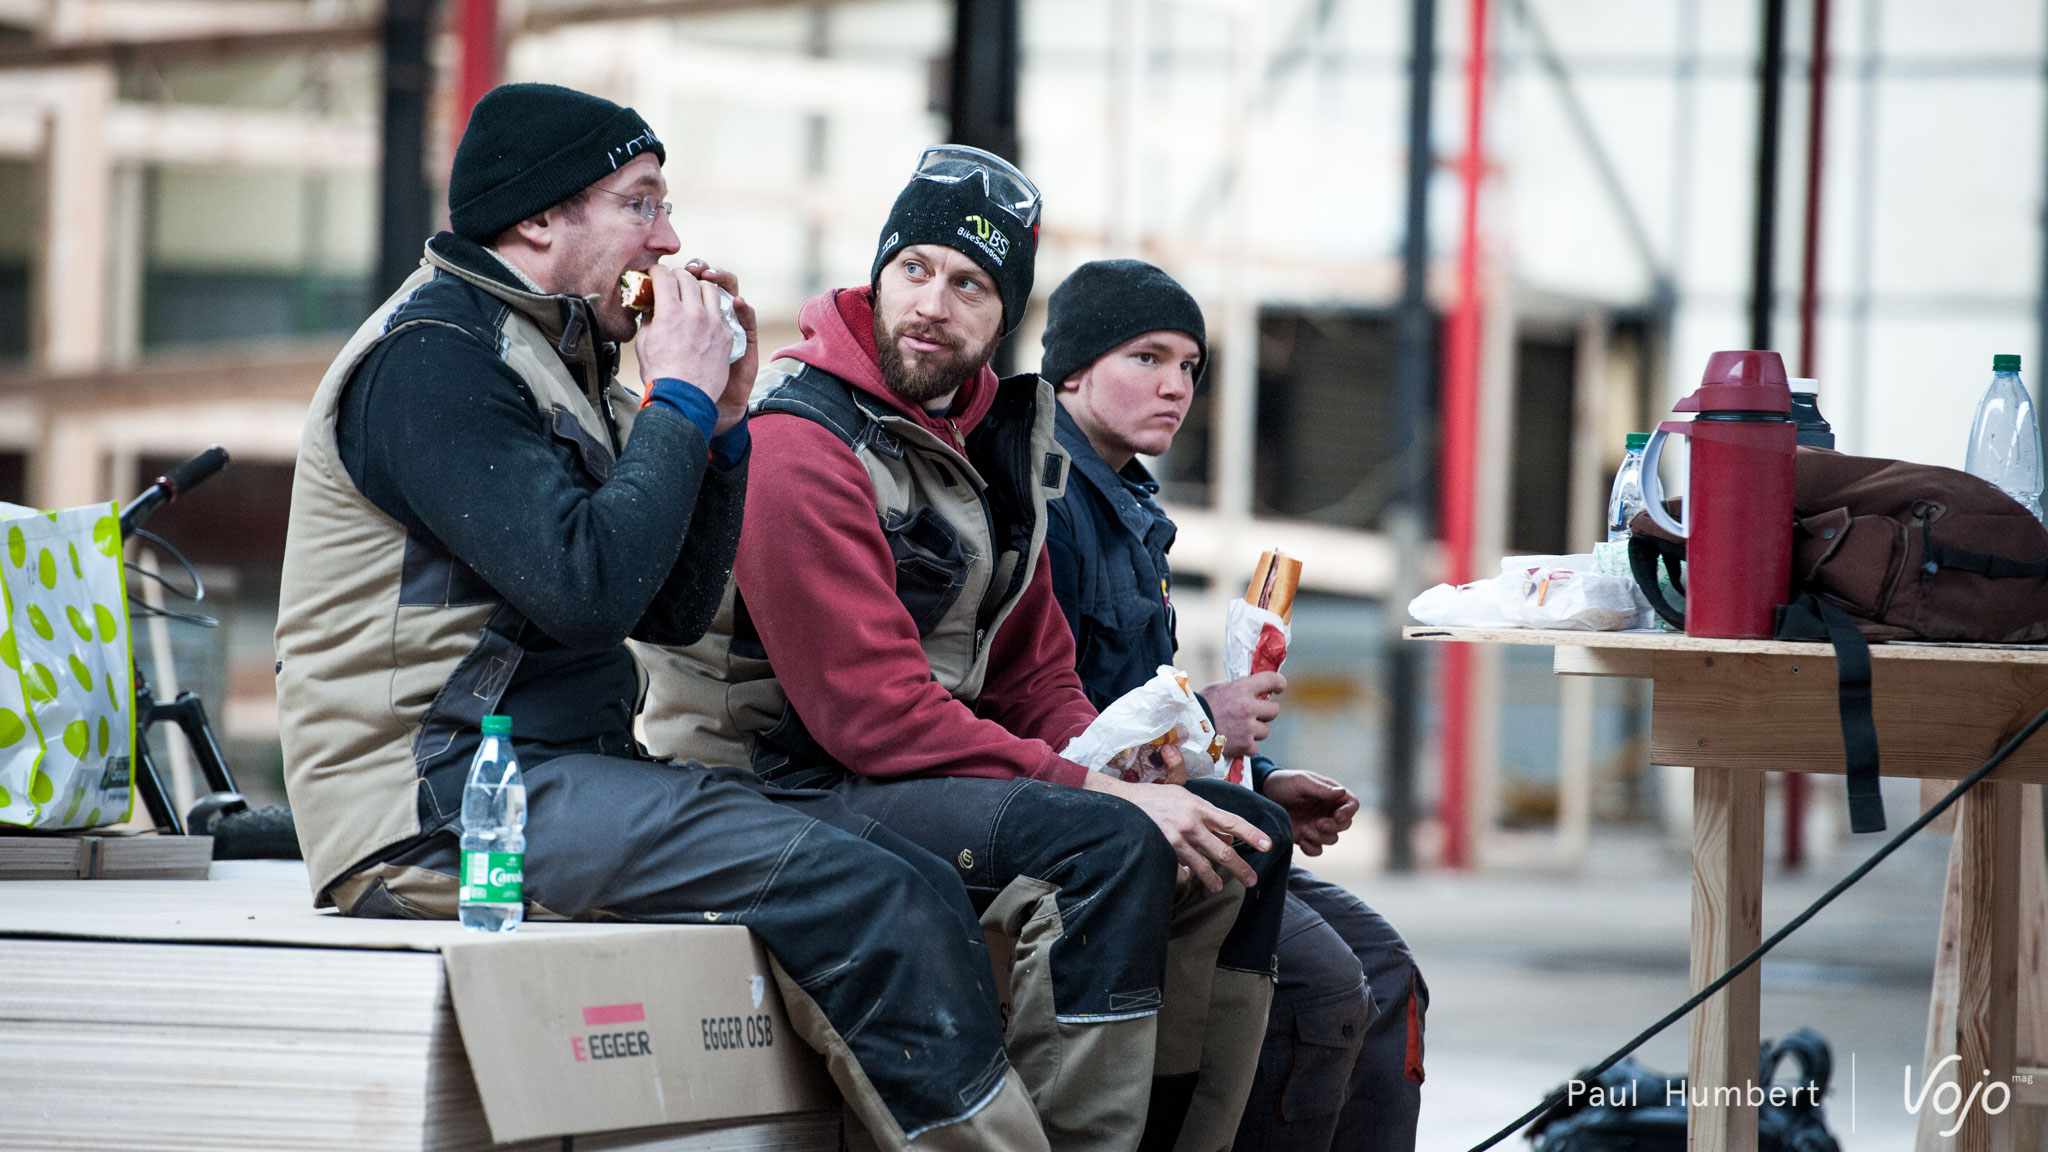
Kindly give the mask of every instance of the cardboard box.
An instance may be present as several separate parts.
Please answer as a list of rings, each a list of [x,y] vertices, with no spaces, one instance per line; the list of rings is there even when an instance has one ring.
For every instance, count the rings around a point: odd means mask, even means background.
[[[529,924],[509,936],[479,937],[452,923],[354,920],[312,910],[302,867],[223,861],[213,881],[53,881],[0,886],[0,1108],[0,1149],[329,1148],[337,1152],[468,1152],[511,1141],[518,1152],[639,1148],[830,1152],[838,1145],[838,1101],[819,1059],[791,1033],[762,948],[743,927]]]
[[[743,928],[704,926],[622,934],[482,939],[445,945],[442,951],[457,1017],[492,1133],[499,1141],[716,1118],[833,1107],[837,1099],[819,1058],[791,1032],[762,944]]]

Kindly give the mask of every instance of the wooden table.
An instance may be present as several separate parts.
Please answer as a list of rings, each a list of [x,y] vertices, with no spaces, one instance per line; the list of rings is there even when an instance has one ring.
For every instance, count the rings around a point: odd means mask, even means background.
[[[1650,762],[1694,769],[1691,986],[1701,988],[1761,942],[1765,770],[1842,774],[1844,766],[1832,649],[1824,643],[1701,639],[1670,633],[1409,627],[1407,639],[1554,646],[1554,669],[1563,674],[1653,679]],[[1930,1052],[1943,1026],[1952,1029],[1964,1094],[1981,1079],[2012,1085],[2014,1106],[1993,1117],[1976,1108],[1952,1139],[1958,1152],[2027,1152],[2037,1133],[2016,1133],[2015,1117],[2048,1102],[2048,1070],[2022,1066],[2019,1057],[2022,858],[2040,870],[2039,839],[2021,853],[2022,812],[2048,776],[2048,732],[2029,742],[1957,804],[1945,942],[1953,941],[1953,1006],[1944,1019],[1939,980],[1930,1021]],[[1872,691],[1882,775],[1952,781],[1968,775],[2048,703],[2048,648],[1894,643],[1872,646]],[[1756,1112],[1746,1095],[1758,1072],[1760,969],[1754,967],[1693,1013],[1689,1081],[1693,1092],[1741,1089],[1742,1103],[1709,1102],[1690,1111],[1690,1152],[1752,1152],[1757,1146]],[[2036,1044],[2042,999],[2034,994],[2044,964],[2038,932],[2030,932],[2027,1035]],[[1892,811],[1888,818],[1894,831],[1918,813]],[[1873,851],[1884,838],[1870,835],[1857,841]],[[2048,1055],[2030,1043],[2034,1063]]]

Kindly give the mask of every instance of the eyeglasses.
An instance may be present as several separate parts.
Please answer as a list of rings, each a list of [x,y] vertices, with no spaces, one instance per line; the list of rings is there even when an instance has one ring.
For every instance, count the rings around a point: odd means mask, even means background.
[[[1041,204],[1039,191],[1023,173],[1007,160],[990,152],[964,145],[949,144],[926,148],[912,177],[948,184],[979,176],[989,199],[1002,207],[1027,227],[1035,227],[1039,219]]]
[[[641,195],[630,196],[599,187],[592,186],[592,190],[604,193],[624,201],[625,205],[646,224],[652,224],[660,214],[672,216],[673,206],[671,202],[657,200],[651,196]]]

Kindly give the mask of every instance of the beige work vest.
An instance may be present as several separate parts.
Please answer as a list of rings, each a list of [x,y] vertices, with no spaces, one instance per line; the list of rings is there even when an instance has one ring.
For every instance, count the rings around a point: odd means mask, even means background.
[[[515,638],[523,619],[507,604],[432,592],[430,580],[406,585],[407,530],[358,491],[341,461],[335,438],[340,402],[346,384],[374,347],[394,334],[437,325],[489,342],[524,383],[556,435],[579,442],[586,461],[610,466],[614,443],[624,443],[636,402],[609,374],[581,302],[522,290],[453,262],[439,247],[453,239],[444,235],[429,243],[423,266],[352,335],[316,390],[306,419],[293,484],[276,635],[278,700],[286,786],[318,905],[327,905],[329,887],[354,867],[419,834],[420,766],[496,705],[523,654]],[[453,277],[505,305],[483,313],[438,305],[439,293],[458,289],[436,277]],[[572,363],[593,383],[588,394],[570,375]],[[491,316],[488,329],[470,322],[479,314]],[[498,259],[481,248],[472,250],[481,259]]]
[[[788,413],[823,424],[853,451],[871,480],[879,523],[896,557],[898,598],[917,624],[934,680],[960,701],[976,701],[986,680],[989,643],[1030,584],[1046,535],[1046,504],[1063,493],[1070,459],[1055,440],[1052,386],[1032,375],[1003,380],[995,407],[968,439],[979,465],[962,449],[891,407],[822,371],[794,360],[778,360],[757,381],[756,414]],[[739,613],[741,598],[730,583],[713,627],[700,642],[683,648],[635,645],[649,677],[642,738],[656,756],[743,765],[756,762],[764,733],[774,742],[794,719],[773,671]],[[1004,506],[1024,513],[1002,516]]]

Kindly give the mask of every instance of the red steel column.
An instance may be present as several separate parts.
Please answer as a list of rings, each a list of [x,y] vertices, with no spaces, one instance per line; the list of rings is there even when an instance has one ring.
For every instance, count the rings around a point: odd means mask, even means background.
[[[466,127],[470,113],[477,101],[499,83],[498,0],[458,0],[457,33],[460,48],[455,107],[451,120],[454,139],[451,143],[450,156]]]
[[[1830,0],[1814,0],[1809,87],[1807,138],[1807,185],[1805,191],[1801,289],[1799,303],[1800,323],[1799,376],[1811,378],[1817,376],[1817,363],[1820,217],[1824,155],[1825,102],[1829,61],[1828,32]],[[1803,829],[1808,780],[1802,773],[1787,773],[1784,778],[1784,822],[1783,865],[1788,872],[1802,869],[1804,861]]]
[[[1486,70],[1487,0],[1469,0],[1464,147],[1459,167],[1462,202],[1455,299],[1446,324],[1441,426],[1440,520],[1444,547],[1444,580],[1461,585],[1473,579],[1478,401],[1483,320],[1478,288],[1478,209],[1485,169],[1483,123]],[[1448,644],[1441,651],[1443,865],[1460,869],[1474,863],[1469,824],[1469,648],[1461,644]]]

